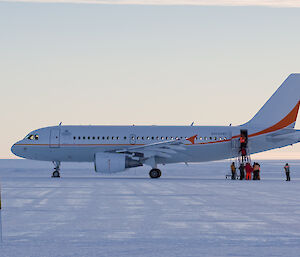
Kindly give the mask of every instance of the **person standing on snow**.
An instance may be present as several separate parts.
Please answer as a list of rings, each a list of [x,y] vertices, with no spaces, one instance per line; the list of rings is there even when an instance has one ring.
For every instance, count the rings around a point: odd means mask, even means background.
[[[234,180],[236,179],[236,169],[235,164],[233,161],[231,165],[231,170],[232,174],[231,179]]]
[[[258,163],[254,162],[253,167],[253,180],[258,180],[259,172],[259,168]]]
[[[286,181],[290,181],[290,167],[288,163],[287,162],[285,166],[284,167],[284,168],[286,175]]]
[[[257,163],[258,167],[257,180],[260,180],[260,165],[261,164]]]
[[[243,180],[245,177],[244,169],[245,169],[244,165],[242,162],[239,167],[240,173],[240,180]]]
[[[250,163],[248,162],[247,162],[245,167],[246,173],[246,180],[251,180],[251,174],[253,171],[253,169]]]

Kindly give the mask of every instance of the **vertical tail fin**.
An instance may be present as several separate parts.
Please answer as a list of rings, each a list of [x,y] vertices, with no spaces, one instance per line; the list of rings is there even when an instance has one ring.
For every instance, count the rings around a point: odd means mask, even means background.
[[[241,126],[244,127],[255,127],[265,129],[272,127],[276,127],[276,129],[286,128],[284,127],[294,128],[298,113],[300,102],[300,73],[288,75],[288,77],[271,97],[252,119],[246,123]]]

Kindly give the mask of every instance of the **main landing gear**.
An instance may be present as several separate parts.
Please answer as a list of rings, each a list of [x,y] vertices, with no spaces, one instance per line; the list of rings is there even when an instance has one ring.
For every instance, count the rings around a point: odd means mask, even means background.
[[[54,167],[55,165],[54,170],[52,176],[54,178],[59,178],[60,176],[60,162],[58,161],[53,161]]]
[[[150,170],[149,175],[151,178],[159,178],[161,175],[161,171],[159,169],[155,168],[154,168]]]

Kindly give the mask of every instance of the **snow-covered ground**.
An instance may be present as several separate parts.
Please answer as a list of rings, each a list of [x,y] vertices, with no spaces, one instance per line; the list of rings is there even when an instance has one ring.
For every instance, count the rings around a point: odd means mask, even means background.
[[[110,256],[220,256],[300,256],[300,161],[290,161],[292,182],[285,182],[283,168],[285,162],[273,161],[260,161],[262,168],[261,181],[237,181],[225,180],[225,175],[229,169],[229,161],[198,164],[192,164],[188,167],[182,164],[162,166],[163,176],[155,180],[148,178],[148,167],[143,167],[110,176],[97,174],[93,170],[93,164],[62,164],[62,178],[56,179],[50,178],[52,165],[48,163],[20,160],[0,160],[0,176],[2,188],[2,204],[3,242],[0,248],[0,256]]]

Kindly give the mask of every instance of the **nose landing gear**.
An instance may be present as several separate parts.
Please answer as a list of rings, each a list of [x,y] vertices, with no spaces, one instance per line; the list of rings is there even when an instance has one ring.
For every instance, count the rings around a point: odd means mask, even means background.
[[[59,178],[60,176],[60,164],[62,164],[58,161],[53,161],[54,166],[55,164],[54,170],[52,176],[52,178]]]
[[[149,175],[151,178],[159,178],[161,175],[161,171],[159,169],[155,168],[154,168],[150,170]]]

